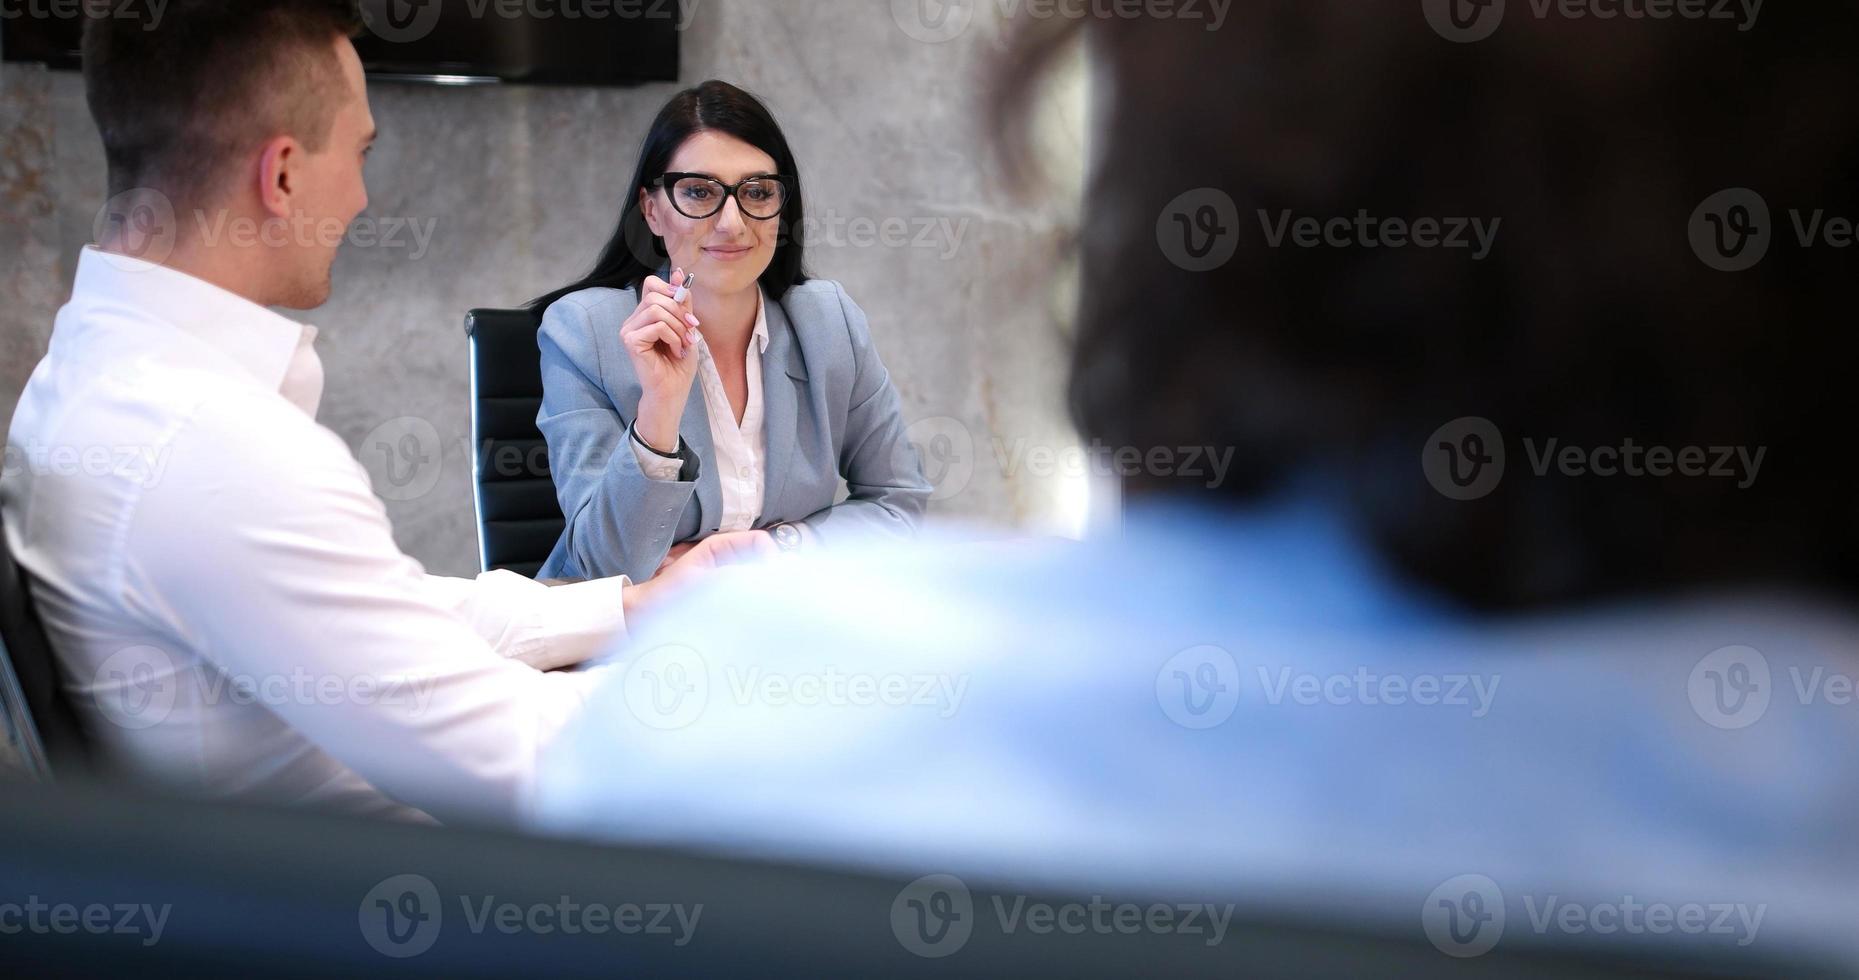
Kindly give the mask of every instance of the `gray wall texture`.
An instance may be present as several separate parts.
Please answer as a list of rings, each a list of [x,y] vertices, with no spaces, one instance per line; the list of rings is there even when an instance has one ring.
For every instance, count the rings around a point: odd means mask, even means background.
[[[809,191],[809,264],[814,275],[840,280],[866,311],[938,490],[933,519],[978,520],[1020,532],[1063,532],[1080,524],[1084,481],[1061,400],[1066,348],[1063,256],[1076,229],[1086,107],[1084,72],[1076,63],[1055,84],[1037,137],[1048,160],[1048,184],[1034,195],[1013,194],[997,173],[980,109],[990,64],[1002,54],[1001,28],[985,11],[956,25],[917,22],[917,0],[684,0],[682,83],[628,88],[434,87],[374,82],[369,96],[383,135],[368,168],[371,205],[337,260],[333,301],[299,318],[317,324],[328,381],[319,420],[345,438],[376,479],[405,550],[438,574],[476,573],[464,311],[476,306],[514,306],[583,274],[611,232],[647,123],[681,85],[716,77],[742,85],[767,100],[794,144]],[[0,426],[4,426],[70,290],[79,251],[90,239],[106,186],[101,150],[77,75],[9,64],[0,75]]]

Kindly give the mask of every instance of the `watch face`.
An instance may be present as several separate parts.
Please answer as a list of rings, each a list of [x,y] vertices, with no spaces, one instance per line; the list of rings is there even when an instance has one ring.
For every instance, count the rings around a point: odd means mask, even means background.
[[[774,529],[774,537],[777,545],[785,550],[797,550],[801,543],[801,536],[798,529],[790,525],[783,524]]]

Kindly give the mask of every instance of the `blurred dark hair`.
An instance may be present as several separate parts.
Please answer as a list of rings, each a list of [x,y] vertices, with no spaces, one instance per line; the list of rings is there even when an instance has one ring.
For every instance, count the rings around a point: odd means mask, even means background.
[[[355,0],[172,0],[156,13],[142,12],[140,5],[87,4],[81,55],[88,105],[103,140],[111,194],[151,187],[178,201],[198,202],[245,150],[282,133],[293,136],[313,153],[323,149],[342,101],[344,81],[334,50],[338,37],[354,37],[363,25]]]
[[[786,207],[779,218],[778,245],[772,261],[758,281],[772,299],[779,301],[790,288],[808,280],[803,266],[804,244],[798,230],[804,227],[804,193],[798,165],[781,128],[765,105],[751,93],[723,81],[711,80],[676,94],[661,110],[647,134],[633,178],[625,188],[619,225],[590,274],[531,302],[528,307],[538,315],[563,296],[588,288],[637,288],[645,278],[658,273],[668,255],[663,239],[649,231],[638,195],[666,172],[679,148],[697,132],[714,131],[732,136],[765,152],[774,160],[776,172],[792,178]]]
[[[1166,19],[1027,22],[1003,67],[993,114],[1010,162],[1022,165],[1037,80],[1079,34],[1097,65],[1101,154],[1089,179],[1080,247],[1083,289],[1070,380],[1071,411],[1084,436],[1119,446],[1235,446],[1238,478],[1218,492],[1248,500],[1315,472],[1346,492],[1351,517],[1397,568],[1471,605],[1492,610],[1761,581],[1840,590],[1853,585],[1859,512],[1850,499],[1843,435],[1854,419],[1853,251],[1797,246],[1788,209],[1853,218],[1859,157],[1859,9],[1850,4],[1769,6],[1750,32],[1719,21],[1535,18],[1519,5],[1490,39],[1452,44],[1431,29],[1420,4],[1324,0],[1262,0],[1234,5],[1224,27]],[[1461,250],[1269,246],[1259,214],[1350,218],[1363,208],[1381,217],[1501,217],[1495,249],[1478,263]],[[1566,446],[1736,446],[1767,449],[1758,480],[1537,475],[1523,439]],[[1508,474],[1487,497],[1459,502],[1434,491],[1422,470],[1422,449],[1441,425],[1468,415],[1489,418],[1504,435]],[[1688,232],[1700,203],[1725,188],[1756,189],[1772,207],[1772,252],[1749,272],[1716,271],[1693,250]],[[1237,254],[1216,272],[1187,272],[1164,255],[1157,225],[1178,194],[1216,187],[1238,204]],[[1186,489],[1150,476],[1128,481],[1131,492]]]

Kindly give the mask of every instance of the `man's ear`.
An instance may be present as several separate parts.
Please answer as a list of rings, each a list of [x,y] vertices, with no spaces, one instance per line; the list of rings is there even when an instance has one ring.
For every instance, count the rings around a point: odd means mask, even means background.
[[[258,178],[258,192],[262,208],[274,217],[288,218],[292,211],[291,203],[298,177],[296,166],[303,159],[302,148],[291,136],[275,136],[263,145],[259,159]]]

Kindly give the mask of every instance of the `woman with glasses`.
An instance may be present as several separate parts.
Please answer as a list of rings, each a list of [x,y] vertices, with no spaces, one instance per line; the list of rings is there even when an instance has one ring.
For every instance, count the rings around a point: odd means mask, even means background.
[[[539,419],[567,526],[540,574],[542,578],[650,577],[696,542],[720,533],[735,536],[732,546],[748,551],[799,550],[865,532],[907,537],[915,529],[931,492],[902,422],[898,396],[873,346],[865,316],[837,282],[808,279],[803,269],[804,206],[798,167],[777,122],[756,97],[727,83],[711,81],[676,95],[655,119],[627,194],[618,228],[590,275],[537,301],[544,397]],[[835,505],[841,477],[850,497]]]

